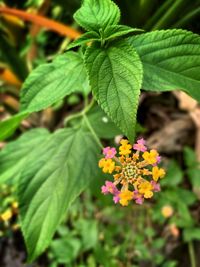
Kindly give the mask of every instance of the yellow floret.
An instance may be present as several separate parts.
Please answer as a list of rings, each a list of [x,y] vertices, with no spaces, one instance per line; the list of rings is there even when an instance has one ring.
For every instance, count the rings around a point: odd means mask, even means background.
[[[133,147],[129,144],[128,140],[124,140],[124,139],[120,141],[121,145],[119,148],[119,154],[121,155],[125,155],[125,156],[130,154],[131,152],[131,148]]]
[[[113,159],[106,159],[104,158],[100,160],[99,163],[99,167],[103,169],[101,170],[105,173],[109,173],[111,174],[115,169],[115,162],[111,160]]]
[[[125,145],[129,144],[129,141],[126,139],[122,139],[120,142],[121,145]]]
[[[157,182],[159,178],[163,178],[165,175],[165,170],[161,168],[159,168],[156,166],[152,168],[152,174],[153,180]]]
[[[9,209],[8,208],[5,212],[0,215],[1,220],[5,222],[11,219],[12,215],[12,211]]]
[[[127,206],[129,202],[129,201],[133,199],[133,192],[132,192],[128,190],[126,190],[122,191],[119,195],[120,199],[120,201],[119,201],[122,206]]]
[[[106,160],[107,159],[103,158],[99,160],[99,165],[98,163],[99,168],[103,168]]]
[[[149,164],[155,164],[157,162],[157,158],[159,155],[156,150],[150,150],[152,151],[148,152],[147,151],[143,153],[142,157],[143,157],[145,161]]]
[[[144,195],[145,198],[151,198],[153,195],[153,191],[152,193],[153,188],[152,184],[150,182],[146,181],[144,182],[143,182],[138,186],[139,188],[139,190],[138,190],[140,194]]]

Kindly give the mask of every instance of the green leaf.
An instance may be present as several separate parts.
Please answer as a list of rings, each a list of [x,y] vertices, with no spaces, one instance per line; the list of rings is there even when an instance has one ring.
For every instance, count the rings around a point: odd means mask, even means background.
[[[133,141],[135,129],[136,116],[140,91],[142,80],[142,66],[139,57],[135,51],[126,41],[122,40],[122,41],[113,42],[110,46],[104,47],[99,47],[97,43],[88,48],[85,56],[86,66],[88,70],[91,87],[94,94],[101,107],[129,139]]]
[[[134,32],[143,32],[144,30],[123,25],[115,25],[111,26],[108,26],[105,30],[103,34],[105,35],[103,36],[105,40],[108,40],[113,39],[119,37],[121,37]]]
[[[30,152],[30,150],[32,154],[34,150],[37,150],[41,143],[46,139],[49,134],[47,130],[41,128],[37,129],[34,129],[27,132],[22,135],[18,140],[14,141],[11,142],[6,145],[5,148],[0,151],[0,182],[1,184],[5,182],[11,182],[16,181],[16,180],[19,176],[21,171],[25,166],[25,161],[26,163],[27,156]]]
[[[186,228],[193,227],[194,223],[195,223],[194,219],[191,215],[189,208],[187,206],[183,201],[184,198],[182,198],[179,202],[177,206],[178,215],[176,217],[172,218],[172,223],[175,223],[178,227],[182,228]]]
[[[99,31],[99,29],[103,29],[103,30],[108,26],[112,25],[116,25],[119,22],[120,18],[120,11],[116,4],[110,0],[84,0],[82,5],[80,9],[74,14],[74,18],[79,25],[84,28],[88,31]]]
[[[86,44],[93,41],[97,41],[99,40],[100,42],[100,38],[99,34],[94,31],[89,31],[91,32],[87,32],[82,35],[81,36],[81,37],[77,39],[68,45],[67,49],[69,50],[69,49],[79,46]]]
[[[82,246],[84,251],[86,251],[90,249],[94,248],[98,241],[98,230],[97,221],[89,219],[80,219],[76,224],[76,228],[78,229],[80,236],[81,234],[82,240]]]
[[[113,138],[117,135],[121,134],[121,132],[116,126],[104,112],[100,107],[96,105],[95,107],[90,110],[91,111],[87,113],[88,120],[89,120],[91,125],[95,131],[97,135],[101,138]]]
[[[166,175],[162,181],[161,179],[161,184],[167,186],[176,186],[181,183],[181,182],[183,179],[184,173],[183,175],[182,169],[181,169],[176,161],[172,160],[173,161],[170,161],[168,168],[167,166],[167,171]]]
[[[143,64],[144,70],[143,88],[146,90],[157,91],[166,91],[170,90],[181,89],[200,102],[200,36],[191,32],[179,29],[179,30],[173,29],[175,30],[167,30],[155,31],[131,37],[129,39],[130,44],[135,48],[139,55]]]
[[[196,155],[194,150],[189,147],[184,147],[184,161],[187,167],[196,167],[198,164]]]
[[[166,262],[161,266],[164,267],[177,267],[177,263],[178,265],[177,261],[172,260],[171,262],[171,260]]]
[[[192,168],[191,168],[187,170],[187,174],[189,178],[190,182],[192,186],[193,191],[196,195],[198,198],[199,200],[200,198],[200,167],[194,167]]]
[[[89,87],[85,68],[84,66],[82,57],[78,53],[72,52],[68,52],[55,58],[52,63],[43,64],[30,73],[29,77],[26,80],[22,89],[21,96],[21,110],[31,113],[32,112],[36,112],[46,108],[52,105],[71,93],[77,91],[82,90],[84,93],[85,87]]]
[[[53,258],[55,258],[58,263],[63,264],[71,263],[74,259],[75,260],[79,253],[81,248],[81,243],[80,239],[73,237],[68,236],[67,238],[57,239],[53,240],[53,241],[51,244],[51,249]]]
[[[0,141],[4,140],[11,136],[15,131],[23,119],[25,119],[28,115],[28,113],[20,113],[16,115],[11,117],[8,119],[0,122]]]
[[[27,166],[21,171],[19,190],[18,194],[20,206],[20,217],[22,229],[29,256],[29,261],[33,261],[37,257],[44,251],[49,244],[53,236],[58,225],[62,219],[72,201],[84,190],[95,175],[96,169],[98,148],[92,135],[83,127],[76,130],[72,128],[61,130],[51,135],[44,141],[40,145],[37,150],[30,153],[25,164]]]
[[[183,237],[185,242],[189,242],[193,240],[200,240],[200,228],[187,228],[189,229],[184,229],[183,232]]]

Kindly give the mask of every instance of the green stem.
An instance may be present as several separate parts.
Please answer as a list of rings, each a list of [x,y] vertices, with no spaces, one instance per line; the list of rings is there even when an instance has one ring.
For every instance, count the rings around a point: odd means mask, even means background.
[[[67,127],[69,122],[70,121],[77,118],[82,117],[82,112],[82,111],[75,114],[69,115],[64,121],[64,127]]]
[[[95,103],[95,99],[93,97],[91,101],[91,102],[85,106],[84,111],[83,109],[82,113],[85,114],[92,108]]]
[[[181,11],[181,7],[186,4],[186,1],[184,0],[176,0],[166,12],[160,19],[152,28],[151,30],[156,30],[168,27],[171,22],[177,17],[177,13]]]
[[[200,14],[200,7],[196,9],[191,11],[180,20],[173,25],[172,28],[178,28],[184,26],[188,23],[194,18]]]
[[[103,145],[101,143],[99,138],[95,132],[86,115],[84,113],[83,117],[85,121],[87,126],[94,138],[97,143],[101,149],[103,149]]]
[[[91,109],[95,102],[94,97],[89,104],[89,105],[86,106],[81,112],[74,114],[71,115],[66,118],[64,122],[64,126],[66,127],[70,120],[71,122],[71,120],[79,117],[83,117],[84,120],[89,130],[93,136],[95,140],[101,149],[103,149],[103,145],[101,143],[99,138],[95,132],[86,115],[87,112]]]
[[[73,114],[67,117],[64,121],[64,125],[66,128],[69,122],[70,121],[77,118],[81,117],[87,113],[93,106],[95,102],[94,97],[89,104],[85,106],[85,108],[81,111],[75,114]]]
[[[188,247],[190,259],[191,267],[196,267],[196,263],[195,254],[193,243],[194,242],[190,241],[188,243]]]
[[[175,0],[168,0],[164,2],[156,11],[152,17],[148,19],[147,23],[144,25],[144,29],[146,30],[150,30],[153,25],[159,20],[162,15],[163,17],[163,15],[169,7],[174,1]]]

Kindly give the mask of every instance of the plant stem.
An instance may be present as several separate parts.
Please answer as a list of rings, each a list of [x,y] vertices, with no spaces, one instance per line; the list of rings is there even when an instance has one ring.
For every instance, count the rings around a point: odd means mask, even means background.
[[[181,19],[172,26],[172,28],[178,28],[184,26],[189,22],[191,21],[189,20],[193,20],[192,19],[200,14],[200,7],[191,11]]]
[[[64,125],[66,128],[69,122],[70,121],[72,120],[83,116],[91,109],[95,102],[94,97],[89,104],[85,106],[85,108],[81,111],[77,113],[70,115],[64,120]]]
[[[83,115],[82,112],[82,111],[75,114],[69,115],[64,121],[64,127],[67,127],[69,122],[70,121],[77,118],[81,117]]]
[[[180,11],[181,7],[186,4],[186,1],[184,0],[176,0],[166,12],[160,19],[152,28],[151,30],[155,30],[164,28],[168,27],[169,23],[171,23],[177,15],[177,12]]]
[[[99,138],[95,132],[86,115],[84,113],[83,117],[85,121],[87,126],[94,138],[100,148],[103,149],[103,145],[101,143]]]
[[[159,7],[151,18],[150,17],[144,27],[145,30],[150,30],[153,25],[157,23],[156,22],[160,19],[161,16],[162,18],[163,12],[164,14],[169,7],[174,1],[175,0],[168,0],[166,1]]]
[[[87,104],[82,112],[84,114],[86,114],[93,106],[95,102],[95,100],[93,97],[91,101],[88,105]]]
[[[190,259],[191,267],[197,267],[196,264],[195,253],[193,243],[194,242],[190,241],[188,243],[188,247]]]

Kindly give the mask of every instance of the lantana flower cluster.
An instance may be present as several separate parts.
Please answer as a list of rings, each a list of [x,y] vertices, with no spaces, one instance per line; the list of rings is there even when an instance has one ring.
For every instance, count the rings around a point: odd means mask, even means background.
[[[112,194],[114,203],[119,203],[123,206],[127,206],[129,202],[133,201],[137,204],[141,205],[144,201],[144,199],[148,199],[152,198],[155,192],[159,192],[160,188],[159,179],[165,177],[165,170],[157,165],[160,163],[161,159],[157,151],[153,149],[149,151],[147,149],[145,140],[142,138],[137,141],[132,147],[128,140],[123,139],[120,141],[119,152],[113,147],[107,147],[103,149],[104,158],[100,159],[99,166],[104,173],[112,174],[113,178],[113,181],[106,181],[101,190],[103,194]]]

